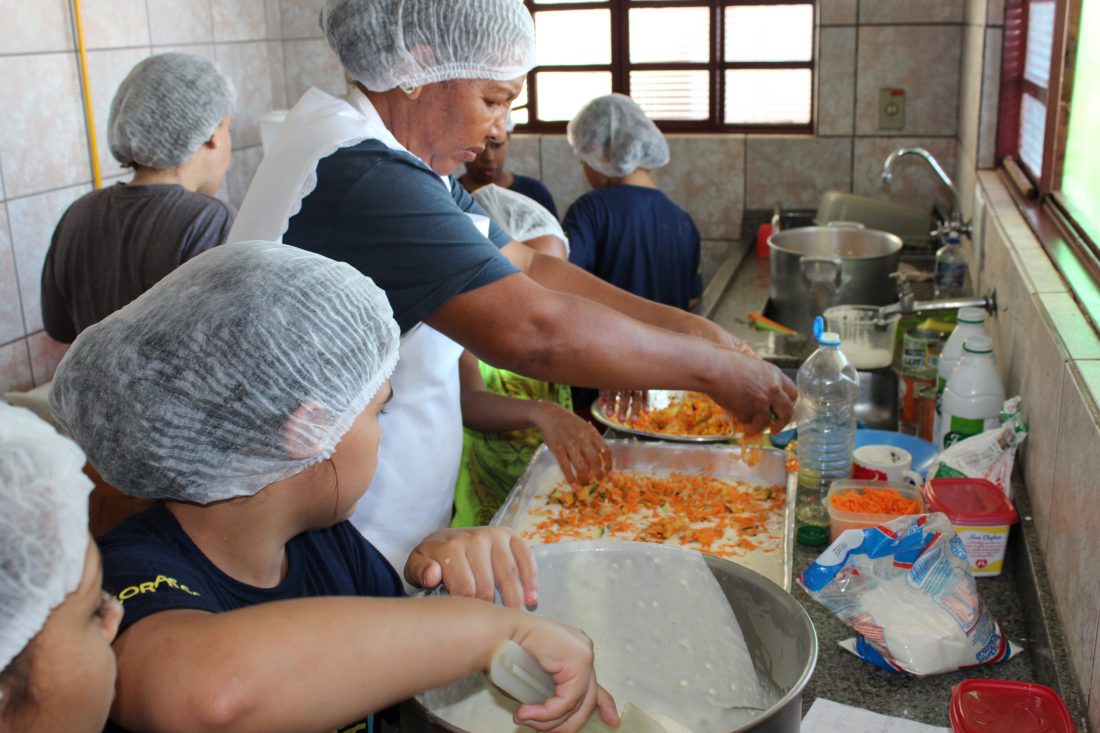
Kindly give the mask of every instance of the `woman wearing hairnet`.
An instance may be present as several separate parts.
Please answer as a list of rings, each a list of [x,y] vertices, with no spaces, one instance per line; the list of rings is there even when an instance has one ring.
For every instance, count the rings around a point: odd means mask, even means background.
[[[395,569],[346,521],[369,484],[377,464],[381,413],[392,394],[389,379],[398,358],[398,328],[383,292],[352,267],[291,247],[263,241],[220,246],[187,262],[129,305],[82,333],[60,364],[50,391],[51,408],[106,480],[129,494],[157,501],[101,538],[106,581],[124,605],[126,615],[116,645],[119,674],[109,730],[289,731],[370,730],[372,714],[410,696],[486,668],[495,648],[507,638],[522,643],[555,678],[558,694],[545,704],[521,706],[515,715],[540,730],[576,731],[598,703],[606,722],[617,723],[613,701],[594,681],[591,643],[582,633],[519,610],[525,600],[520,580],[534,575],[533,559],[516,534],[498,527],[467,530],[446,546],[427,540],[413,552],[423,562],[472,573],[469,556],[509,543],[516,549],[493,566],[507,607],[460,597],[405,599]]]
[[[116,663],[111,647],[122,615],[119,603],[103,591],[100,555],[88,531],[87,500],[93,484],[82,471],[86,459],[79,448],[30,411],[0,402],[0,649],[0,729],[25,733],[98,733],[106,722],[114,691]]]
[[[568,125],[568,139],[582,163],[585,175],[594,190],[579,197],[570,207],[562,223],[571,240],[570,262],[614,285],[642,297],[687,311],[696,305],[703,291],[700,271],[701,237],[690,215],[657,188],[651,171],[668,163],[670,154],[664,136],[632,98],[618,93],[595,98],[583,107]]]
[[[505,115],[534,63],[534,28],[522,0],[330,0],[322,12],[323,29],[354,84],[347,99],[338,99],[311,88],[291,111],[275,144],[260,165],[229,239],[279,239],[346,262],[372,277],[387,294],[402,332],[401,365],[394,376],[395,400],[386,418],[379,471],[354,521],[391,560],[401,563],[419,536],[449,524],[462,443],[458,357],[464,347],[492,365],[555,383],[614,389],[691,389],[709,393],[754,431],[789,419],[797,389],[777,368],[738,350],[744,345],[712,322],[630,295],[563,261],[533,253],[494,223],[450,175],[460,163],[471,162],[490,140],[503,139]]]
[[[185,53],[164,53],[145,58],[130,71],[113,98],[108,123],[108,142],[114,158],[134,172],[132,180],[88,193],[70,206],[56,227],[42,271],[41,304],[45,329],[54,340],[69,343],[84,329],[131,301],[187,259],[226,241],[235,213],[231,206],[215,198],[231,161],[230,123],[237,93],[231,80],[208,59]]]

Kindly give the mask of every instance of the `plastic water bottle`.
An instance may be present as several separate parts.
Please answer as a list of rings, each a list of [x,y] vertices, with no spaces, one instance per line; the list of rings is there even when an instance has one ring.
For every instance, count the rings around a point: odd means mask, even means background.
[[[937,250],[935,257],[934,284],[934,298],[939,299],[947,299],[961,297],[966,294],[967,264],[959,238],[956,234],[949,234],[944,245]]]
[[[992,354],[992,340],[986,336],[967,338],[964,344],[962,357],[949,378],[942,402],[943,415],[941,431],[937,436],[937,449],[942,450],[960,441],[1000,426],[1000,415],[1005,399],[1005,391]]]
[[[859,380],[858,374],[840,349],[840,337],[834,332],[821,332],[821,319],[817,318],[814,325],[819,347],[797,371],[797,385],[800,392],[798,416],[798,442],[797,453],[799,464],[796,517],[802,525],[828,526],[829,520],[823,501],[832,481],[850,477],[856,424],[854,406]]]
[[[967,339],[988,336],[984,326],[986,316],[985,311],[980,308],[968,308],[959,309],[957,324],[947,340],[940,355],[937,370],[936,401],[936,410],[933,431],[933,440],[937,442],[937,449],[943,449],[938,443],[942,429],[942,399],[948,380],[962,357],[964,343]]]

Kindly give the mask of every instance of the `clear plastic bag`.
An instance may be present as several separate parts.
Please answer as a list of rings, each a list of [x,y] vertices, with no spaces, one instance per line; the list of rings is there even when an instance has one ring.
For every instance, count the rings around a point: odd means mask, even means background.
[[[841,642],[841,646],[860,657],[886,669],[923,676],[1001,662],[1014,656],[1021,649],[1007,640],[978,593],[962,543],[945,514],[936,513],[898,518],[878,527],[845,531],[799,578],[800,584],[834,615],[858,632],[858,637]]]

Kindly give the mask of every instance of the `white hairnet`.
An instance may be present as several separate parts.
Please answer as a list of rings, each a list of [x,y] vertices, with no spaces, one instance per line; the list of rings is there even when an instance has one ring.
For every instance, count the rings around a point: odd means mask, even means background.
[[[568,240],[556,218],[544,207],[529,197],[494,184],[490,184],[474,190],[472,196],[494,221],[517,241],[524,242],[546,235],[552,235],[562,240],[568,252]]]
[[[60,435],[47,423],[29,411],[0,402],[0,620],[0,672],[11,662],[42,629],[49,615],[81,583],[89,541],[88,520],[88,497],[93,484],[83,472],[85,457],[76,444]]]
[[[330,45],[347,71],[370,91],[382,92],[399,87],[414,87],[454,79],[510,80],[525,75],[535,64],[535,45],[533,20],[521,0],[329,0],[322,11],[321,24]]]
[[[622,94],[609,94],[589,101],[567,125],[567,137],[576,155],[596,171],[613,178],[622,177],[640,167],[652,169],[666,165],[669,160],[669,150],[665,137],[634,100]]]
[[[74,436],[104,479],[129,495],[151,499],[173,499],[203,504],[253,493],[328,457],[393,369],[397,361],[399,332],[384,292],[355,268],[290,246],[268,242],[245,242],[218,246],[186,262],[137,299],[80,334],[59,366],[50,391],[50,404],[60,423]]]
[[[213,133],[220,122],[232,113],[236,98],[236,90],[230,78],[209,60],[192,54],[171,52],[151,56],[138,63],[122,82],[112,101],[108,123],[108,142],[112,154],[123,165],[138,165],[159,169],[175,168],[184,163]]]

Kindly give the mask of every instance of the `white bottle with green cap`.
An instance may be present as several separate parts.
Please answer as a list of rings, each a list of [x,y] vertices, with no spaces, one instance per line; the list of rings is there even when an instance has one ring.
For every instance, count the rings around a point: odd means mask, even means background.
[[[948,379],[942,402],[942,431],[937,437],[937,449],[942,450],[959,441],[1000,426],[999,416],[1005,399],[1005,391],[992,354],[992,340],[988,336],[970,337],[964,342],[962,357]]]
[[[932,436],[938,439],[942,431],[942,401],[947,382],[962,356],[964,342],[969,338],[987,336],[985,328],[985,311],[980,308],[967,307],[959,310],[957,324],[944,345],[940,355],[937,370],[936,399],[936,411]]]

